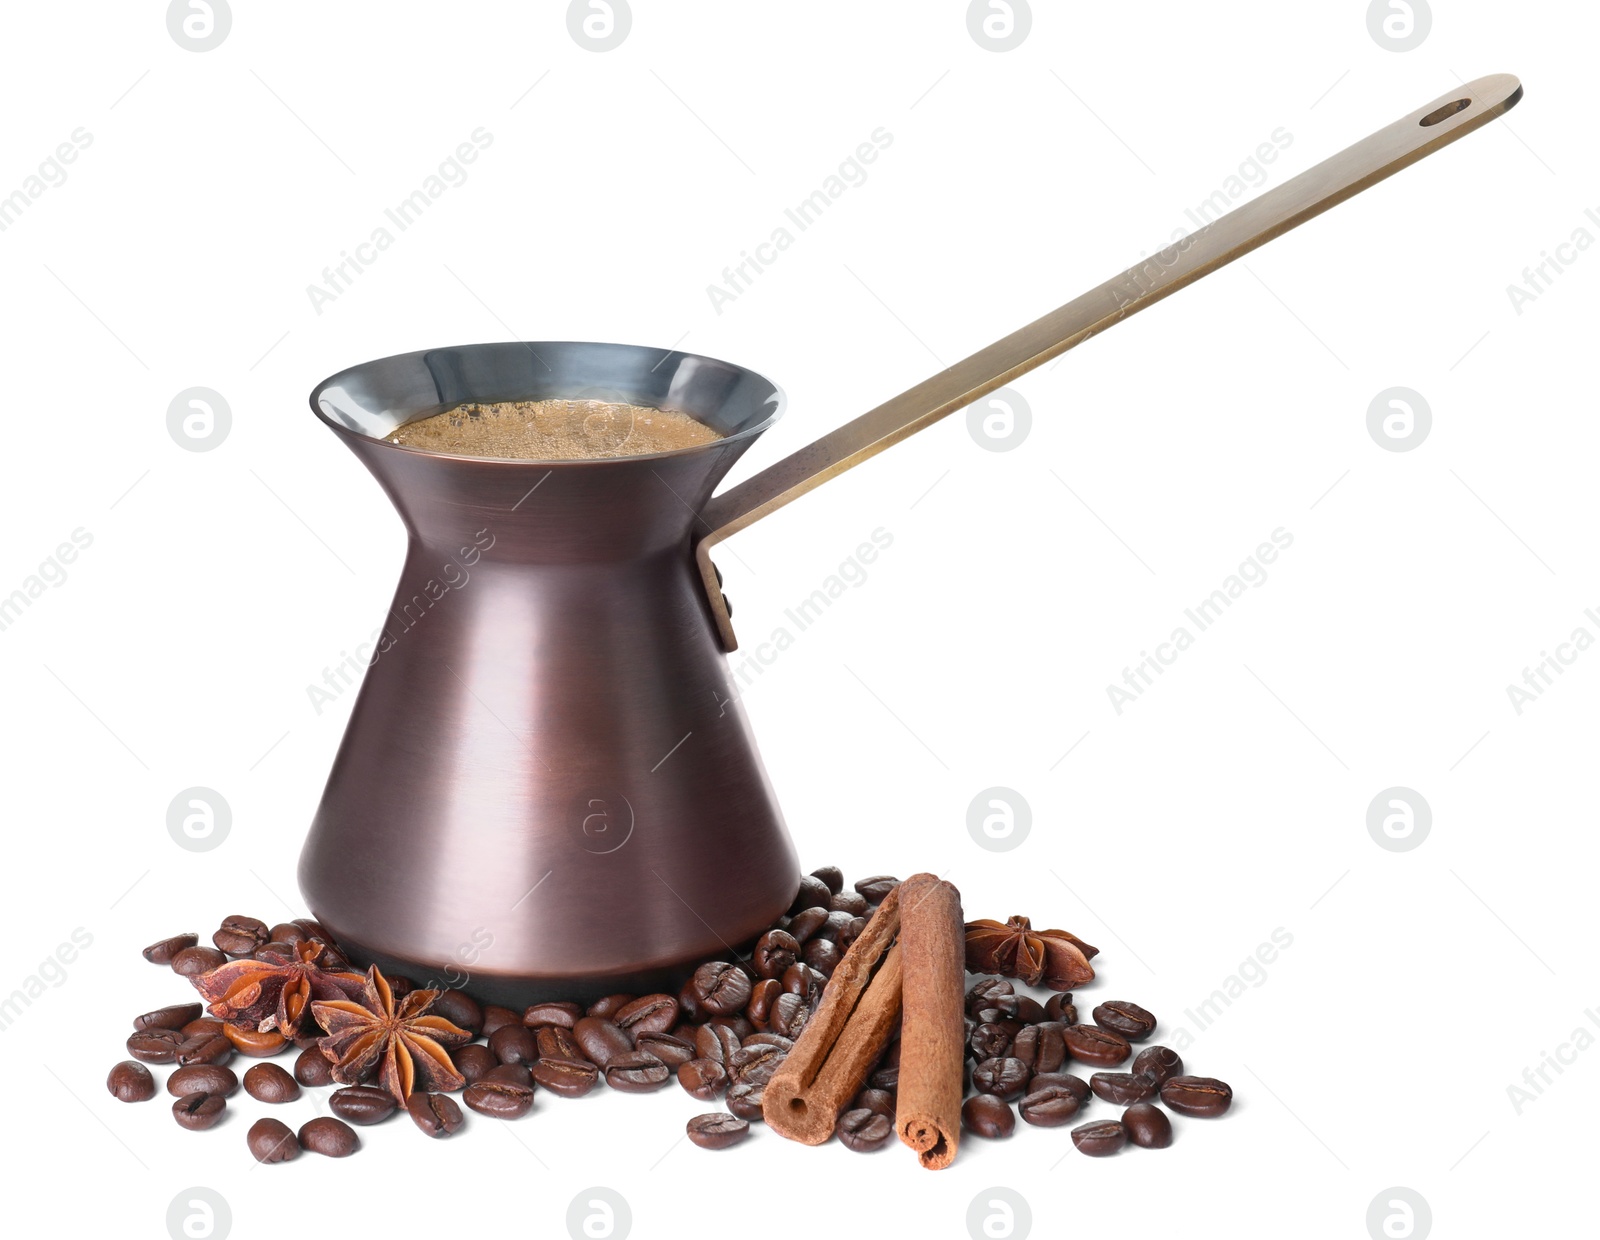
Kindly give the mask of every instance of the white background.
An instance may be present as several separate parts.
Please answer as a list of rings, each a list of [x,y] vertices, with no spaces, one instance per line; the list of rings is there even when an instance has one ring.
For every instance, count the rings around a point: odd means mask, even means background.
[[[173,1196],[201,1184],[225,1197],[239,1238],[353,1226],[564,1234],[568,1201],[589,1183],[624,1194],[639,1237],[677,1234],[693,1216],[759,1232],[840,1221],[959,1238],[979,1190],[1008,1185],[1029,1200],[1035,1232],[1366,1237],[1368,1203],[1392,1185],[1423,1195],[1440,1236],[1558,1229],[1583,1206],[1600,1050],[1582,1050],[1518,1113],[1506,1091],[1600,1016],[1593,938],[1597,653],[1587,653],[1519,716],[1505,691],[1600,605],[1592,348],[1600,254],[1589,250],[1519,315],[1506,289],[1600,210],[1592,112],[1593,5],[1442,3],[1415,51],[1387,51],[1369,33],[1362,0],[1228,7],[1043,3],[1015,51],[980,48],[959,4],[636,4],[629,38],[604,54],[577,45],[559,3],[243,3],[215,51],[179,48],[157,2],[9,6],[4,21],[0,195],[16,188],[79,126],[93,142],[0,236],[10,435],[0,468],[0,595],[17,588],[80,526],[94,542],[0,637],[8,838],[4,993],[21,987],[77,928],[93,938],[10,1026],[9,1221],[35,1208],[65,1229],[163,1237]],[[1091,1162],[1060,1131],[1025,1128],[1004,1147],[969,1141],[951,1171],[930,1177],[898,1145],[872,1157],[786,1145],[769,1131],[720,1156],[681,1143],[685,1094],[540,1101],[534,1116],[430,1145],[403,1119],[367,1132],[357,1162],[255,1167],[242,1134],[265,1107],[242,1096],[212,1133],[180,1133],[162,1100],[124,1107],[102,1085],[134,1013],[187,997],[184,982],[138,959],[145,942],[231,914],[299,915],[293,867],[354,694],[316,713],[306,688],[379,622],[402,560],[402,528],[374,483],[306,410],[312,384],[349,363],[432,345],[510,338],[619,340],[709,353],[762,370],[787,390],[789,414],[739,465],[740,478],[1154,250],[1280,126],[1292,136],[1269,187],[1472,77],[1517,72],[1528,96],[1512,114],[1016,384],[1034,416],[1021,447],[985,452],[958,414],[739,535],[719,555],[748,648],[881,526],[894,540],[866,578],[748,687],[744,698],[806,868],[948,873],[973,917],[1024,913],[1100,944],[1101,981],[1082,997],[1141,1001],[1171,1033],[1279,927],[1294,941],[1184,1054],[1192,1070],[1231,1080],[1239,1102],[1223,1122],[1181,1121],[1175,1148]],[[305,291],[480,126],[494,139],[459,184],[320,315]],[[1294,541],[1255,587],[1120,716],[1106,690],[1280,526]],[[894,139],[860,183],[719,315],[705,290],[882,126]],[[166,832],[168,801],[195,784],[226,797],[234,826],[214,852],[184,852]],[[1000,784],[1032,805],[1032,835],[1009,854],[980,849],[965,828],[971,798]],[[1427,398],[1433,430],[1413,452],[1383,451],[1365,428],[1372,397],[1400,385]],[[233,429],[212,452],[183,451],[165,427],[171,398],[195,385],[226,397]],[[1379,848],[1365,826],[1369,801],[1396,785],[1427,798],[1433,831],[1409,853]]]

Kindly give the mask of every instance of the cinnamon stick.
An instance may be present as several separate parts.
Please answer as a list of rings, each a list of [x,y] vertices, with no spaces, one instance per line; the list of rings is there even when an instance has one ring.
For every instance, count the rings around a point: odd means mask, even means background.
[[[941,1170],[953,1161],[959,1141],[965,1042],[963,1011],[965,936],[959,891],[951,884],[925,873],[912,876],[899,885],[900,931],[899,945],[903,999],[896,1128],[902,1142],[917,1151],[922,1167]]]
[[[890,891],[835,969],[818,1006],[783,1063],[763,1089],[763,1117],[768,1126],[789,1139],[813,1145],[825,1143],[833,1133],[837,1118],[856,1094],[885,1047],[900,1013],[902,996],[901,957],[896,942],[901,927],[899,887]]]

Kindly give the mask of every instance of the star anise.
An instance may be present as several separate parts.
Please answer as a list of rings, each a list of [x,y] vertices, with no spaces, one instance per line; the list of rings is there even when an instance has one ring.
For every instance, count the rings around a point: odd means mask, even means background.
[[[1062,929],[1034,930],[1028,917],[1012,916],[1005,924],[985,918],[965,924],[966,967],[969,971],[1017,978],[1029,985],[1043,985],[1051,990],[1068,991],[1091,982],[1096,975],[1088,960],[1100,950]]]
[[[428,1092],[449,1092],[464,1087],[464,1078],[457,1073],[447,1050],[468,1042],[472,1035],[441,1016],[426,1013],[441,991],[431,989],[411,991],[397,1002],[387,980],[374,965],[368,970],[357,1000],[341,999],[312,1003],[314,1018],[329,1032],[317,1045],[333,1065],[332,1078],[345,1086],[362,1082],[376,1068],[380,1082],[403,1107],[415,1088]]]
[[[313,939],[294,944],[275,944],[262,948],[255,957],[231,961],[191,979],[208,1003],[211,1016],[263,1032],[275,1030],[292,1039],[307,1020],[311,1001],[343,999],[359,993],[366,981],[362,974],[350,971],[343,957],[320,941]]]

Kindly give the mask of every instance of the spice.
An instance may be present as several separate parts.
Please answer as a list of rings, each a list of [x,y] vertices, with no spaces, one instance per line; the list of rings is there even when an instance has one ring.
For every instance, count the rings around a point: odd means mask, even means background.
[[[1051,990],[1068,991],[1094,981],[1095,973],[1089,961],[1100,950],[1067,932],[1055,929],[1034,931],[1028,917],[1011,916],[1004,924],[985,918],[965,924],[965,953],[967,971],[1017,978],[1029,985],[1042,985]]]
[[[344,999],[312,1003],[313,1016],[329,1034],[317,1044],[333,1064],[333,1080],[346,1085],[359,1084],[376,1065],[379,1083],[403,1106],[416,1088],[429,1093],[463,1089],[464,1079],[455,1069],[447,1050],[469,1042],[472,1035],[441,1016],[426,1013],[440,992],[432,989],[412,991],[397,1003],[388,982],[374,964],[367,972],[359,1001]]]

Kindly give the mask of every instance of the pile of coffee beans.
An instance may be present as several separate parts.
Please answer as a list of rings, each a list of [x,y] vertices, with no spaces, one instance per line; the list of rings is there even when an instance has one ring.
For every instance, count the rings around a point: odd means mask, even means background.
[[[448,1052],[463,1083],[458,1100],[445,1093],[415,1092],[403,1107],[375,1079],[339,1086],[317,1041],[324,1036],[309,1014],[295,1039],[215,1019],[193,1001],[156,1009],[135,1018],[125,1060],[111,1070],[106,1087],[121,1102],[145,1102],[157,1094],[150,1065],[172,1065],[166,1083],[176,1123],[190,1130],[209,1129],[225,1116],[242,1083],[230,1065],[235,1056],[261,1059],[243,1071],[243,1093],[268,1108],[293,1104],[308,1090],[330,1089],[328,1111],[295,1129],[273,1116],[255,1120],[245,1138],[252,1156],[264,1163],[288,1162],[304,1151],[342,1158],[361,1148],[355,1128],[385,1122],[402,1109],[427,1137],[449,1138],[467,1123],[462,1108],[494,1119],[517,1120],[535,1111],[539,1093],[574,1099],[602,1086],[631,1094],[676,1085],[699,1103],[719,1103],[726,1109],[697,1114],[685,1125],[689,1141],[704,1149],[725,1149],[746,1139],[762,1117],[763,1090],[815,1012],[835,967],[898,879],[877,875],[847,886],[838,867],[823,867],[804,877],[790,910],[738,958],[705,961],[676,994],[612,994],[588,1004],[548,1000],[519,1011],[479,1002],[462,990],[442,990],[429,1010],[470,1033],[473,1040]],[[1110,1154],[1130,1143],[1155,1148],[1171,1143],[1171,1123],[1154,1100],[1183,1115],[1221,1115],[1232,1097],[1221,1081],[1185,1076],[1177,1054],[1158,1045],[1141,1051],[1128,1071],[1095,1071],[1087,1081],[1064,1070],[1069,1061],[1107,1070],[1121,1065],[1156,1028],[1155,1018],[1137,1005],[1113,1000],[1094,1009],[1091,1024],[1080,1024],[1071,995],[1057,994],[1041,1005],[1004,979],[982,977],[967,994],[965,1127],[983,1137],[1005,1137],[1015,1129],[1014,1103],[1026,1123],[1049,1127],[1067,1124],[1094,1096],[1126,1108],[1121,1119],[1080,1125],[1071,1138],[1085,1154]],[[323,928],[309,918],[270,925],[255,917],[225,917],[206,946],[195,932],[173,935],[144,948],[145,959],[190,979],[230,961],[284,952],[312,939],[338,950]],[[893,1136],[900,1043],[892,1040],[835,1129],[845,1148],[866,1153],[886,1146]],[[396,1000],[417,987],[410,978],[387,976]],[[296,1051],[291,1070],[269,1060]]]

